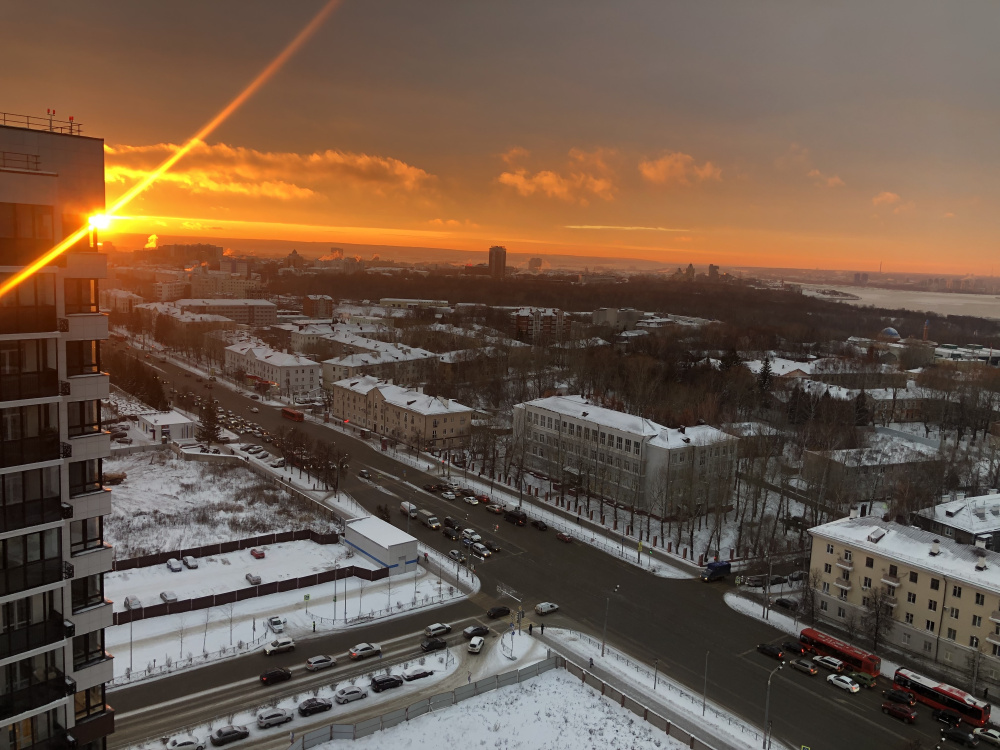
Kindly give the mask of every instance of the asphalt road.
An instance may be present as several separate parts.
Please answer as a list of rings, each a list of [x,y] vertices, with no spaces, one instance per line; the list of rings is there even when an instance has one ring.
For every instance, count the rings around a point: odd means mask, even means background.
[[[560,604],[560,611],[545,618],[545,623],[578,628],[601,638],[607,609],[607,640],[634,658],[649,664],[658,659],[659,669],[700,694],[708,655],[708,697],[756,725],[763,726],[767,678],[777,662],[755,652],[757,643],[790,640],[776,629],[731,610],[722,599],[730,584],[683,579],[662,579],[581,543],[564,544],[555,539],[554,532],[514,526],[487,511],[423,491],[419,486],[440,481],[440,477],[406,468],[387,455],[339,430],[307,422],[296,425],[315,439],[333,441],[351,454],[351,474],[341,486],[368,510],[389,501],[395,523],[406,527],[405,516],[398,514],[399,501],[408,500],[443,516],[466,516],[473,527],[501,544],[503,551],[475,567],[486,594],[493,598],[498,582],[520,591],[526,611],[540,601],[551,600]],[[774,737],[795,747],[806,746],[816,750],[841,750],[845,748],[900,748],[916,737],[933,744],[939,737],[928,708],[918,705],[919,724],[911,727],[881,713],[881,692],[891,681],[881,677],[879,687],[852,695],[827,684],[824,673],[811,677],[785,667],[773,677],[770,699],[770,715]],[[118,725],[127,726],[129,711],[192,693],[192,682],[202,689],[246,679],[262,670],[258,659],[247,657],[150,683],[112,692],[109,699],[118,712]],[[356,642],[385,640],[424,628],[426,613],[318,639],[309,652],[343,652]],[[255,402],[219,384],[210,391],[222,407],[247,416],[273,434],[288,424],[276,409],[262,406],[255,416],[247,411]],[[468,601],[435,612],[434,618],[451,622],[482,613],[488,600],[481,593],[478,604]],[[411,520],[408,530],[423,543],[445,553],[459,545]],[[202,388],[179,367],[152,362],[180,392]],[[370,483],[355,476],[363,466],[380,473]],[[273,663],[284,665],[301,664],[301,656],[283,655]],[[461,470],[451,476],[461,485]]]

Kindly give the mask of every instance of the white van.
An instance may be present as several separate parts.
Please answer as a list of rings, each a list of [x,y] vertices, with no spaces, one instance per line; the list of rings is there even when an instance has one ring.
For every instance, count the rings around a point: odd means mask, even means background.
[[[409,515],[412,519],[417,517],[417,506],[412,503],[403,501],[400,506],[400,512],[405,515]]]

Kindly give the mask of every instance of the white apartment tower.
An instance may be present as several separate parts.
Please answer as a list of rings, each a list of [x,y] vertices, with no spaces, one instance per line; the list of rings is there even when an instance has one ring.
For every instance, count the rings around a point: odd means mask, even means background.
[[[110,454],[109,434],[102,429],[100,403],[108,394],[108,376],[101,372],[100,346],[108,336],[107,318],[98,311],[99,280],[106,276],[106,260],[93,233],[0,297],[0,693],[0,749],[67,748],[102,750],[114,726],[114,712],[105,702],[105,683],[113,677],[112,657],[104,651],[104,628],[112,624],[112,604],[104,598],[103,575],[112,568],[112,549],[103,541],[103,516],[111,511],[110,493],[102,487],[102,459]],[[76,123],[7,115],[0,129],[0,285],[89,221],[88,217],[105,210],[103,140],[82,136]]]

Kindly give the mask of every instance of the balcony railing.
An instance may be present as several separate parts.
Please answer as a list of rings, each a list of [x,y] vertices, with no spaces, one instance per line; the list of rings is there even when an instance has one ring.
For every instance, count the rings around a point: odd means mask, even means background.
[[[71,630],[72,623],[65,620],[58,613],[54,613],[50,618],[44,621],[0,633],[0,660],[32,649],[44,647],[58,642],[72,635]]]
[[[37,154],[18,152],[0,151],[0,168],[7,169],[15,169],[29,171],[39,171],[41,167],[40,156]]]
[[[0,441],[0,467],[8,467],[57,459],[61,457],[59,436],[55,433],[45,435],[8,441]]]
[[[63,673],[54,668],[49,670],[47,679],[17,690],[0,694],[0,721],[32,709],[44,706],[74,693],[76,686],[75,682],[67,679]]]
[[[887,574],[882,574],[881,581],[886,584],[893,587],[898,587],[900,584],[900,579],[896,576],[891,575]]]
[[[994,611],[989,615],[989,620],[997,624],[1000,624],[1000,611]]]
[[[0,391],[4,396],[5,400],[40,398],[55,396],[59,395],[58,373],[55,369],[40,372],[11,375],[0,375]]]
[[[33,526],[57,521],[63,518],[62,501],[58,496],[25,502],[15,505],[10,505],[0,508],[0,532],[12,531]]]
[[[114,730],[115,711],[111,706],[106,704],[103,711],[86,717],[77,717],[75,725],[72,730],[72,735],[78,746],[84,746],[101,738],[112,734]]]
[[[836,565],[841,568],[849,571],[853,571],[854,567],[853,561],[838,557]]]
[[[852,582],[843,578],[839,578],[834,581],[834,585],[843,590],[846,591],[850,590],[852,587]]]
[[[0,124],[11,127],[16,127],[75,135],[80,135],[82,131],[81,125],[75,122],[72,117],[68,120],[55,119],[54,115],[47,115],[46,117],[0,112]]]
[[[898,602],[897,597],[885,595],[882,600],[885,605],[893,608],[897,606]]]

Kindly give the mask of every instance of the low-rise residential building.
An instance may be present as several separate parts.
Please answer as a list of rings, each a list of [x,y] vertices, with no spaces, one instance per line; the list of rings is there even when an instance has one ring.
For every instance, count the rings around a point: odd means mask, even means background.
[[[284,396],[305,395],[318,390],[321,386],[321,367],[318,363],[301,356],[271,349],[256,343],[238,343],[225,348],[225,369],[227,374],[232,377],[242,376],[252,380],[265,382],[277,387]]]
[[[392,309],[413,309],[436,308],[444,308],[448,307],[448,300],[421,299],[401,298],[382,298],[379,302],[380,306]]]
[[[303,299],[303,313],[311,319],[322,319],[329,320],[333,317],[334,301],[332,297],[328,295],[306,295]]]
[[[218,315],[229,318],[237,323],[257,327],[272,325],[277,322],[277,306],[267,300],[253,299],[180,299],[175,302],[176,306],[182,310],[197,313]]]
[[[127,290],[121,289],[101,289],[99,293],[100,305],[101,309],[109,312],[128,315],[132,314],[136,306],[143,304],[145,300],[139,295]]]
[[[377,434],[395,439],[407,445],[422,450],[459,448],[469,444],[474,410],[451,399],[428,395],[419,390],[408,389],[371,376],[363,376],[331,383],[329,387],[331,410],[336,417],[361,429],[367,429]]]
[[[403,383],[414,383],[427,379],[435,370],[438,364],[438,355],[432,352],[414,347],[395,345],[380,342],[374,350],[326,360],[322,363],[324,383],[333,383],[344,379],[367,375],[383,379],[389,379]]]
[[[170,303],[155,302],[137,305],[134,310],[140,317],[141,322],[146,329],[156,331],[157,321],[162,315],[168,318],[171,325],[176,326],[181,337],[185,337],[192,341],[208,332],[220,330],[225,331],[234,330],[237,325],[232,319],[220,315],[206,314],[187,312]]]
[[[218,297],[238,299],[253,298],[260,298],[264,292],[262,281],[258,274],[247,275],[225,271],[208,270],[205,266],[200,266],[197,270],[191,273],[190,278],[191,288],[190,295],[195,298],[203,298]]]
[[[571,337],[571,319],[562,309],[552,308],[522,307],[512,311],[511,316],[514,326],[514,336],[517,340],[533,343],[562,341]]]
[[[994,489],[985,495],[967,497],[962,493],[956,493],[952,496],[947,496],[944,501],[929,508],[920,509],[913,514],[911,520],[916,526],[938,535],[952,539],[960,544],[975,544],[977,540],[982,540],[987,549],[1000,550],[1000,495]]]
[[[138,414],[138,427],[151,441],[158,442],[164,439],[177,442],[186,442],[194,439],[197,425],[193,420],[176,411],[160,411]]]
[[[809,530],[812,541],[809,582],[817,599],[817,617],[854,632],[864,628],[864,615],[881,604],[891,612],[891,626],[884,635],[884,642],[968,675],[978,659],[978,679],[997,685],[1000,678],[1000,553],[977,546],[961,544],[926,530],[886,521],[872,516],[858,517],[848,517]]]

